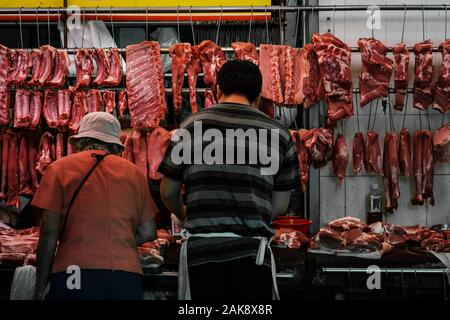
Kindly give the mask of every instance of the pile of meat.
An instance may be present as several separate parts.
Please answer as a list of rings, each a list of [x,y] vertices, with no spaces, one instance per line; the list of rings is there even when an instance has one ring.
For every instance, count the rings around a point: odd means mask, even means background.
[[[288,228],[280,228],[275,230],[275,235],[272,239],[272,243],[274,243],[280,246],[286,247],[292,249],[309,248],[310,240],[302,232],[298,231]]]
[[[152,180],[158,180],[162,179],[162,175],[157,171],[168,146],[171,141],[171,132],[166,131],[163,127],[158,127],[146,132],[142,132],[138,130],[131,131],[127,130],[122,131],[121,140],[125,147],[122,157],[134,163],[146,178],[147,177]]]
[[[35,227],[21,230],[16,230],[9,228],[2,224],[0,227],[0,263],[11,263],[15,265],[29,265],[27,264],[35,265],[36,261],[36,253],[39,236],[39,228]]]

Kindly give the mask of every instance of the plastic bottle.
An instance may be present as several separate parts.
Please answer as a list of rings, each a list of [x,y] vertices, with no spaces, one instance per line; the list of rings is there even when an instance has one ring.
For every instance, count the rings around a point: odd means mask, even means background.
[[[383,197],[378,184],[372,184],[371,187],[371,191],[366,200],[367,223],[368,224],[370,224],[376,222],[382,222],[382,197]]]

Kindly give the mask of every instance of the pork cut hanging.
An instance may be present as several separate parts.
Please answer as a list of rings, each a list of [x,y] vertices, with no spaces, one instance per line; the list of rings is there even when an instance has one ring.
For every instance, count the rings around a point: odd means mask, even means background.
[[[217,74],[220,70],[227,60],[225,54],[222,50],[220,46],[209,40],[203,40],[198,46],[201,61],[202,65],[202,69],[204,74],[204,81],[205,85],[209,86],[215,93],[216,90],[216,78]]]
[[[19,149],[17,135],[11,131],[6,133],[10,135],[9,144],[9,153],[6,161],[8,162],[7,187],[8,191],[7,195],[7,205],[13,207],[20,208],[19,191]]]
[[[117,102],[118,117],[122,118],[126,116],[125,115],[128,109],[127,101],[127,97],[126,90],[120,90],[118,94],[118,104]]]
[[[37,190],[39,185],[39,181],[37,175],[36,165],[38,150],[38,139],[35,135],[31,135],[28,139],[27,144],[28,142],[28,166],[30,181],[30,186],[33,192],[33,194]]]
[[[28,128],[34,130],[37,128],[40,123],[42,111],[42,96],[43,96],[42,92],[38,91],[31,91],[30,104],[30,115],[31,119]]]
[[[21,134],[19,137],[19,183],[20,181],[19,188],[19,195],[30,197],[34,194],[30,186],[30,175],[28,155],[29,149],[28,145],[29,143],[30,137],[25,134]]]
[[[429,199],[429,202],[433,207],[435,204],[433,189],[434,169],[434,165],[435,159],[434,161],[433,146],[433,134],[428,130],[424,130],[422,134],[422,149],[423,147],[422,156],[423,183],[424,190],[423,195],[424,200]]]
[[[334,122],[349,117],[353,115],[352,93],[352,78],[350,65],[351,61],[351,50],[344,42],[329,33],[321,35],[319,34],[313,34],[314,49],[318,57],[318,61],[324,85],[326,102],[328,103],[328,117],[329,121]]]
[[[172,92],[174,109],[177,114],[180,113],[182,105],[182,89],[184,81],[184,76],[192,57],[192,52],[190,43],[178,43],[173,45],[169,48],[169,52],[172,60]]]
[[[74,133],[77,133],[80,125],[81,120],[83,117],[88,111],[85,95],[84,91],[79,90],[75,90],[73,94],[73,101],[71,111],[70,119],[68,124],[69,126],[70,131]]]
[[[58,91],[50,90],[46,90],[45,92],[43,110],[43,114],[49,128],[57,128],[59,122],[58,111],[58,102],[59,104],[58,95]]]
[[[414,108],[425,111],[432,104],[433,100],[432,88],[433,72],[432,44],[431,40],[427,40],[420,43],[415,44],[414,48],[415,60],[415,75],[413,91],[413,104]]]
[[[237,60],[243,60],[250,61],[257,65],[259,64],[259,58],[257,50],[254,44],[250,42],[235,42],[231,44],[231,45],[233,49],[235,58]]]
[[[1,182],[0,199],[2,200],[6,199],[7,195],[8,175],[8,168],[9,146],[10,136],[11,135],[6,132],[1,134],[2,140],[2,145],[1,143],[2,149],[2,154],[1,160],[2,158],[1,167]]]
[[[324,92],[323,81],[320,74],[320,70],[317,56],[314,50],[314,45],[310,44],[306,44],[304,47],[305,53],[305,62],[303,74],[303,84],[302,88],[304,97],[304,107],[308,108],[315,105],[319,101],[323,100]]]
[[[291,135],[296,151],[298,159],[300,174],[302,190],[304,193],[306,190],[309,178],[309,170],[311,163],[311,158],[305,146],[305,141],[308,134],[308,130],[302,129],[298,131],[290,131]]]
[[[338,179],[339,184],[342,184],[343,180],[344,180],[349,160],[349,154],[347,144],[345,138],[343,134],[339,134],[336,138],[334,146],[334,150],[332,162],[334,172]]]
[[[302,103],[304,99],[304,95],[303,91],[305,74],[304,72],[306,68],[305,51],[302,49],[287,47],[286,50],[285,75],[284,105],[292,105],[296,106]]]
[[[163,82],[162,65],[160,53],[160,47],[158,43],[153,41],[144,41],[138,44],[131,45],[126,48],[126,81],[129,111],[130,111],[132,127],[136,129],[143,128],[153,128],[159,125],[160,120],[164,118],[166,110],[165,92]]]
[[[108,72],[108,73],[102,84],[104,86],[118,86],[122,80],[122,59],[119,52],[117,48],[110,48],[106,53],[108,60],[109,67]]]
[[[91,82],[91,78],[94,68],[91,51],[88,49],[78,49],[75,54],[76,76],[76,88],[84,87],[88,86]]]
[[[448,124],[444,124],[441,128],[437,129],[433,137],[434,152],[436,159],[436,161],[445,163],[446,162],[450,162],[450,128]]]
[[[414,197],[411,201],[413,205],[424,205],[423,192],[423,173],[422,160],[423,156],[422,155],[423,151],[422,142],[422,132],[423,131],[419,130],[414,132],[413,139],[413,172],[415,180],[415,186],[416,192]]]
[[[387,97],[389,83],[393,67],[393,61],[389,58],[386,57],[387,51],[387,47],[380,41],[373,38],[360,38],[358,41],[358,46],[361,52],[362,66],[360,76],[360,93],[361,97],[360,104],[362,108],[364,106],[368,103],[378,98]]]
[[[319,168],[323,167],[331,160],[333,153],[333,134],[331,130],[324,128],[313,128],[313,129],[300,132],[300,137],[304,142],[306,148],[311,158],[311,162],[315,168]]]
[[[101,48],[95,48],[93,53],[93,57],[96,64],[96,75],[93,81],[91,82],[95,85],[102,86],[105,84],[105,81],[109,74],[109,60],[105,49]]]
[[[11,63],[10,68],[8,74],[8,81],[12,84],[19,85],[23,85],[29,73],[31,62],[31,56],[28,50],[19,49],[17,50],[10,50],[10,59]]]
[[[148,160],[147,156],[148,150],[146,139],[146,134],[134,129],[132,136],[133,148],[133,154],[134,162],[137,167],[142,174],[147,178],[148,172]]]
[[[171,141],[171,134],[163,128],[159,127],[154,129],[146,134],[146,139],[148,150],[147,154],[148,160],[148,177],[153,180],[159,180],[163,178],[163,177],[158,171],[159,166],[163,158],[167,148]]]
[[[59,130],[64,131],[67,127],[69,122],[71,110],[71,94],[69,89],[60,89],[62,90],[58,90],[58,125],[57,125]]]
[[[93,112],[98,112],[102,111],[103,106],[103,102],[102,97],[100,91],[95,89],[90,89],[92,90],[86,91],[85,96],[87,108],[88,113]]]
[[[44,132],[41,136],[39,144],[37,157],[36,164],[36,170],[42,175],[43,175],[48,166],[55,160],[56,154],[54,138],[52,134],[48,132]]]
[[[68,68],[70,64],[69,55],[68,57],[67,51],[63,50],[57,50],[56,55],[55,53],[54,69],[52,77],[48,80],[46,81],[46,85],[49,86],[59,87],[65,85],[67,79],[68,73]]]
[[[353,175],[357,175],[360,172],[363,165],[364,156],[365,150],[365,143],[363,133],[359,132],[356,132],[353,139],[353,149],[352,154],[353,162],[352,171]]]
[[[204,106],[205,109],[210,107],[218,103],[216,101],[214,95],[212,89],[206,89],[204,93],[205,97],[205,101]]]
[[[53,73],[55,66],[54,64],[56,55],[57,55],[57,49],[49,45],[45,45],[40,47],[42,62],[41,60],[41,65],[39,70],[40,72],[39,73],[38,84],[42,86],[45,85],[48,80],[50,80],[53,75]]]
[[[190,63],[188,65],[187,70],[189,90],[190,101],[191,111],[193,113],[197,112],[198,108],[197,103],[196,86],[198,74],[202,71],[200,56],[198,46],[191,46],[192,55]]]
[[[55,155],[55,159],[58,160],[65,156],[64,139],[64,134],[60,132],[58,132],[56,136]]]
[[[116,107],[115,102],[115,91],[111,90],[108,90],[103,92],[103,99],[105,107],[105,111],[109,113],[113,114],[115,107]]]
[[[398,157],[398,135],[394,132],[390,132],[385,134],[383,157],[383,176],[385,196],[385,212],[392,212],[398,209],[398,200],[400,196],[399,184],[398,179],[399,164]]]
[[[393,47],[394,59],[395,61],[394,78],[395,100],[394,107],[397,110],[402,111],[405,104],[405,97],[407,93],[408,83],[408,69],[410,58],[410,54],[406,44],[402,42],[397,44]]]
[[[133,145],[132,134],[130,131],[122,131],[120,137],[120,139],[122,143],[125,147],[124,151],[122,153],[121,157],[130,161],[134,163],[133,149]]]
[[[411,151],[410,136],[409,131],[405,128],[402,128],[400,132],[399,145],[399,166],[400,172],[403,176],[407,176],[408,177],[412,175]]]
[[[9,111],[10,97],[10,93],[8,87],[8,70],[10,67],[9,49],[6,47],[0,44],[0,125],[5,126],[9,125],[10,118]]]
[[[380,145],[379,142],[378,133],[372,131],[368,131],[365,143],[365,148],[364,159],[365,169],[367,173],[373,173],[380,176],[383,176]]]
[[[442,61],[441,65],[440,74],[436,84],[434,88],[434,97],[433,108],[441,112],[442,113],[446,113],[450,108],[450,38],[440,43],[439,50],[442,56]]]
[[[27,90],[17,89],[15,94],[14,115],[14,128],[27,128],[31,120],[30,109],[30,96],[31,92]]]
[[[280,57],[283,56],[284,52],[282,46],[263,44],[260,47],[260,63],[259,67],[262,75],[263,80],[262,87],[261,96],[266,99],[270,100],[279,105],[283,104],[284,99],[283,94],[282,81],[284,81],[279,71],[285,67],[280,61]]]

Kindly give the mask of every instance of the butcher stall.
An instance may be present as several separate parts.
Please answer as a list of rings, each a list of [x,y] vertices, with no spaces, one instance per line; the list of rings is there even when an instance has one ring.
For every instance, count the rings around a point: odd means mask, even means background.
[[[289,130],[298,156],[300,180],[298,190],[293,190],[287,213],[273,222],[275,234],[271,241],[281,299],[448,299],[450,292],[450,197],[450,128],[447,121],[450,104],[450,31],[447,5],[438,0],[422,1],[374,1],[367,5],[360,1],[296,0],[211,1],[210,7],[195,1],[169,1],[166,6],[154,6],[154,2],[140,1],[140,8],[127,1],[51,1],[27,1],[27,6],[4,3],[0,10],[0,266],[0,299],[9,299],[13,277],[18,266],[35,265],[40,213],[29,205],[49,164],[75,152],[68,142],[69,137],[77,133],[83,116],[89,112],[106,111],[117,117],[122,127],[121,141],[126,147],[121,156],[135,164],[148,180],[149,187],[158,206],[158,239],[138,247],[144,274],[145,300],[176,299],[179,255],[182,239],[171,223],[170,213],[160,199],[158,167],[176,129],[185,118],[217,103],[214,88],[217,72],[228,59],[248,60],[258,65],[263,77],[260,110]]]

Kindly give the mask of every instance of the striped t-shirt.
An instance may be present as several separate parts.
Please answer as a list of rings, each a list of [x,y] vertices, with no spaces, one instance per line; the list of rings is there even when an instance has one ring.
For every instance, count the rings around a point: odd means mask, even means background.
[[[223,103],[191,115],[182,123],[177,134],[182,137],[179,142],[172,142],[167,150],[158,171],[169,178],[183,181],[185,189],[186,203],[186,220],[184,226],[191,234],[200,233],[217,233],[231,232],[248,238],[190,238],[188,245],[188,262],[190,266],[210,262],[220,262],[250,256],[256,256],[259,241],[250,237],[259,236],[270,237],[275,234],[271,224],[272,198],[273,191],[288,191],[298,188],[300,180],[296,152],[289,133],[283,126],[258,110],[246,105]],[[185,147],[182,152],[180,142]]]

